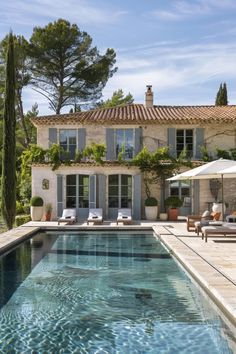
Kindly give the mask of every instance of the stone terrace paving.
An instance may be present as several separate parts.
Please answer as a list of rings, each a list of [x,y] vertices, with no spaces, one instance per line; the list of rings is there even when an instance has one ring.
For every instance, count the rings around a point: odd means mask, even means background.
[[[194,233],[187,231],[185,222],[152,222],[142,221],[129,226],[125,226],[121,225],[117,226],[115,222],[104,222],[103,225],[87,226],[85,222],[81,222],[74,225],[67,225],[63,222],[59,227],[55,221],[49,222],[31,222],[24,225],[4,233],[0,235],[0,252],[2,253],[10,247],[34,233],[38,230],[57,230],[91,230],[98,229],[105,230],[114,229],[119,230],[126,229],[137,230],[152,228],[174,256],[178,259],[210,296],[230,321],[236,327],[236,237],[209,237],[207,243]]]

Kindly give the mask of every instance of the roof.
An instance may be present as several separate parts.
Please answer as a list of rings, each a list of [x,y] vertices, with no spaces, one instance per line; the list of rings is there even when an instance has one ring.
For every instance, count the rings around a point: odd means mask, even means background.
[[[45,125],[67,125],[82,124],[86,125],[105,124],[109,125],[122,124],[146,124],[169,124],[196,124],[200,125],[211,124],[217,124],[236,123],[236,106],[231,105],[225,106],[154,106],[150,108],[146,108],[144,104],[131,104],[124,106],[119,106],[111,108],[98,109],[89,111],[72,113],[68,114],[52,115],[35,117],[31,119],[32,123],[36,126]]]

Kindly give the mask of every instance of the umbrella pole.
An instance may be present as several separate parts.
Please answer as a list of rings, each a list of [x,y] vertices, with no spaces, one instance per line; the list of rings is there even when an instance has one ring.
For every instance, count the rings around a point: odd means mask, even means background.
[[[223,178],[223,174],[221,174],[222,189],[222,221],[224,221],[224,211],[225,213],[224,208],[224,188],[223,181],[224,183]]]

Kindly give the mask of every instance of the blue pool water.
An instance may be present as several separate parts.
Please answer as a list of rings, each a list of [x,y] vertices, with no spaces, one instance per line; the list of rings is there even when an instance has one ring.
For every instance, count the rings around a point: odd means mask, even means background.
[[[0,353],[107,353],[134,354],[165,353],[198,354],[232,353],[235,342],[233,335],[207,300],[161,244],[152,234],[130,234],[122,233],[39,234],[0,259],[1,276],[0,305]]]

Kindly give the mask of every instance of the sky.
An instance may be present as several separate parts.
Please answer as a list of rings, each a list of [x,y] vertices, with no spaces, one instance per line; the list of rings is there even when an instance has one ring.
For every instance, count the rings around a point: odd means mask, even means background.
[[[154,94],[154,105],[213,105],[221,82],[226,82],[227,86],[229,104],[236,104],[236,0],[103,0],[8,0],[1,3],[0,39],[4,38],[11,28],[15,35],[23,35],[29,39],[35,26],[42,27],[60,18],[68,20],[71,24],[76,23],[81,30],[87,32],[93,39],[93,45],[97,47],[101,54],[105,53],[107,48],[112,48],[116,51],[118,71],[108,82],[103,91],[103,100],[110,98],[115,90],[122,89],[125,94],[132,93],[135,103],[144,103],[146,85],[152,85]],[[39,108],[39,114],[53,114],[44,98],[28,88],[24,93],[24,108],[26,112],[37,101]]]

